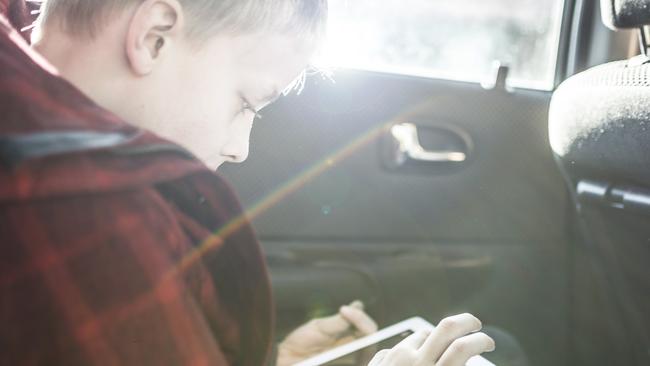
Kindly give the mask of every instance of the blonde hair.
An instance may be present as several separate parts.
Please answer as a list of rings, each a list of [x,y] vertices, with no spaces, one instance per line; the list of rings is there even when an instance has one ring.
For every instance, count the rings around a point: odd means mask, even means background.
[[[188,19],[188,35],[195,38],[206,38],[217,33],[227,32],[241,34],[265,31],[294,34],[298,36],[319,38],[324,31],[327,18],[327,0],[179,0]],[[39,22],[42,26],[54,21],[70,34],[94,37],[112,16],[130,6],[136,5],[144,0],[43,0]]]

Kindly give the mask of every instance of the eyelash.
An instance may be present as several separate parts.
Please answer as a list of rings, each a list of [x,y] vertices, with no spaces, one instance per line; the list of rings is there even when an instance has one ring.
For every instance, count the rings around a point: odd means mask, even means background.
[[[262,117],[253,107],[249,101],[245,98],[241,96],[242,106],[240,112],[240,113],[244,113],[249,112],[253,113],[255,119],[261,119]]]

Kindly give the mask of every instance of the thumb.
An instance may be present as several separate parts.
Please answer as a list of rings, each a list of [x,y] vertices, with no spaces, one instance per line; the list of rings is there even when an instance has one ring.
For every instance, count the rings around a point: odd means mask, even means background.
[[[363,310],[363,305],[361,302],[357,302],[361,305],[359,307],[356,302],[348,306],[341,307],[339,314],[350,324],[360,332],[361,334],[366,335],[371,334],[377,331],[378,327],[375,321],[367,314]]]
[[[356,300],[354,301],[348,305],[348,306],[362,310],[364,310],[364,306],[365,307],[362,301],[358,300]]]

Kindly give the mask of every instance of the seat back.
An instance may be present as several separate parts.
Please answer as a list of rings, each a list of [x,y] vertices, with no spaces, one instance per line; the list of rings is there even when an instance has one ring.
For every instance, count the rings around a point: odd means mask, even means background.
[[[574,248],[573,294],[574,298],[572,320],[574,365],[606,364],[617,365],[650,365],[650,62],[646,56],[642,55],[633,59],[598,66],[569,78],[554,92],[549,117],[549,132],[553,151],[571,189],[577,209],[577,224],[580,241]],[[640,28],[650,23],[650,0],[602,0],[601,5],[604,23],[613,29],[628,28]]]

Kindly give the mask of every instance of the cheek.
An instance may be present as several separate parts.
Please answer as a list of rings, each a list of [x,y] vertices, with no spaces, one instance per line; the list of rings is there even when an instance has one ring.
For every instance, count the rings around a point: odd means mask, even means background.
[[[180,113],[184,114],[181,118],[187,123],[181,127],[188,133],[192,135],[193,143],[205,153],[211,151],[218,150],[219,145],[226,139],[234,115],[233,106],[236,102],[233,97],[234,93],[230,92],[225,81],[214,80],[214,78],[207,77],[186,86],[186,92],[182,97],[186,102],[187,108]]]
[[[197,149],[201,150],[201,157],[218,154],[222,148],[228,141],[229,137],[232,133],[231,129],[232,119],[232,115],[217,109],[204,114],[196,119],[192,124],[193,134],[193,140],[191,143],[195,145]]]
[[[178,87],[172,90],[167,101],[175,113],[165,116],[166,119],[173,118],[175,124],[173,140],[182,145],[203,161],[208,162],[219,156],[222,149],[228,142],[239,101],[233,85],[232,74],[226,66],[203,58],[194,58],[183,69],[182,73],[175,72],[178,82]]]
[[[220,154],[221,149],[228,143],[229,135],[231,135],[232,113],[228,108],[223,108],[223,103],[219,103],[219,99],[209,98],[204,98],[215,94],[207,92],[205,93],[188,93],[181,97],[185,102],[177,104],[185,106],[176,114],[174,122],[176,126],[174,136],[167,136],[187,149],[203,161],[207,162],[213,159]]]

